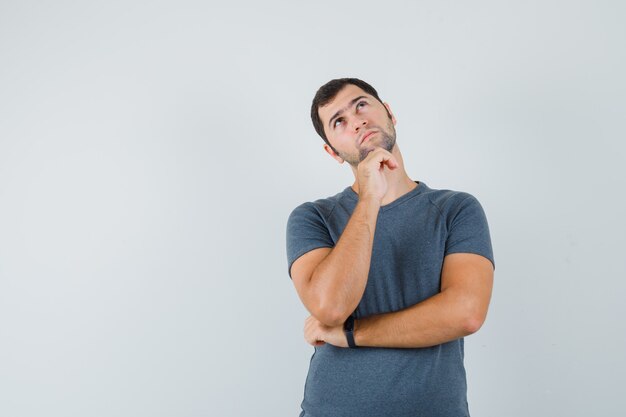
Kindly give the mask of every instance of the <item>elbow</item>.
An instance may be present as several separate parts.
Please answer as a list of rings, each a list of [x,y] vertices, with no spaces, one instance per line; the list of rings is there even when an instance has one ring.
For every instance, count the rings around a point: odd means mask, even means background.
[[[475,333],[481,328],[484,323],[486,316],[486,312],[482,312],[475,309],[469,312],[464,315],[463,326],[464,331],[468,335]]]
[[[330,327],[335,327],[343,324],[349,315],[350,313],[345,314],[344,309],[340,308],[336,300],[321,298],[318,302],[313,315],[322,323]]]
[[[314,297],[315,301],[311,312],[314,317],[327,326],[333,327],[342,325],[351,313],[345,311],[347,310],[337,298],[329,295],[334,293],[337,291],[326,289],[322,290],[318,288]]]
[[[481,328],[485,321],[487,312],[486,308],[487,307],[474,298],[467,298],[459,304],[464,307],[460,307],[461,316],[460,321],[462,330],[467,336],[477,332]]]
[[[332,327],[342,326],[344,324],[345,320],[338,319],[334,318],[330,318],[325,321],[320,321],[327,326]]]
[[[340,312],[335,308],[330,308],[320,307],[314,315],[319,321],[327,326],[331,327],[335,327],[343,324],[347,318],[347,316]]]
[[[477,332],[482,326],[482,325],[484,321],[474,316],[468,316],[465,321],[463,327],[466,334],[466,335],[470,335]]]

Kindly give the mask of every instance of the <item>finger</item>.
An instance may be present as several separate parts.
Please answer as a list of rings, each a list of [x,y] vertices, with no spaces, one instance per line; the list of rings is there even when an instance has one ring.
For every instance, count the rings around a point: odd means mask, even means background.
[[[326,344],[324,343],[327,343],[322,340],[317,339],[317,337],[310,335],[305,335],[305,341],[309,344],[313,346],[320,346]]]
[[[397,168],[398,166],[397,160],[396,160],[395,156],[385,149],[381,148],[379,148],[375,151],[371,153],[375,152],[377,157],[376,159],[380,162],[385,164],[391,169]]]
[[[382,171],[383,171],[385,167],[390,170],[394,170],[397,169],[398,165],[398,164],[391,160],[384,160],[379,163],[379,170]]]
[[[370,158],[382,164],[387,165],[390,169],[394,169],[398,167],[397,159],[388,151],[382,148],[376,148],[375,150],[369,153],[366,159]]]
[[[396,169],[398,166],[398,164],[395,158],[391,157],[383,162],[385,164],[386,164],[389,169]]]
[[[386,157],[392,157],[392,154],[383,148],[379,147],[375,147],[368,153],[367,157],[369,158],[378,160],[379,162],[383,160]]]

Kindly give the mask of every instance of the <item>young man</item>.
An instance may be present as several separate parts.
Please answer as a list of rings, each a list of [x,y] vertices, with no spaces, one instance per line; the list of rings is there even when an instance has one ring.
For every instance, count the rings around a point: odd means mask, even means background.
[[[305,320],[304,333],[306,341],[315,347],[306,381],[301,416],[377,416],[469,416],[464,363],[464,337],[477,331],[484,322],[490,300],[495,266],[487,220],[480,204],[470,193],[432,189],[423,182],[411,180],[406,174],[395,131],[396,120],[388,104],[382,102],[372,86],[358,79],[345,78],[330,81],[319,89],[312,103],[311,115],[315,129],[325,141],[324,150],[339,163],[348,162],[355,176],[353,184],[334,196],[302,204],[293,210],[287,222],[287,246],[288,270],[300,298],[311,315]]]

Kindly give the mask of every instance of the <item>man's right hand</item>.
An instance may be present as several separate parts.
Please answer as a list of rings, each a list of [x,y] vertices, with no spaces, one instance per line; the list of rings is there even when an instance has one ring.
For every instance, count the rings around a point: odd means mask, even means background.
[[[385,173],[385,169],[393,170],[398,167],[398,162],[392,154],[383,148],[377,148],[368,154],[366,158],[357,165],[357,178],[359,190],[359,198],[362,199],[370,198],[374,199],[378,202],[381,202],[387,191],[388,184]]]

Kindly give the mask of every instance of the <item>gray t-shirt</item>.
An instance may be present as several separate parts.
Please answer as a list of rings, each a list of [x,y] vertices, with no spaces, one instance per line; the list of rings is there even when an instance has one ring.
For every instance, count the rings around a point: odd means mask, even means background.
[[[459,339],[429,348],[381,348],[361,347],[354,349],[336,347],[329,344],[315,347],[305,385],[301,417],[435,416],[460,417],[469,415],[464,364],[464,340]],[[458,191],[430,189],[424,182],[417,182],[418,186],[394,201],[381,207],[378,216],[366,289],[355,313],[356,318],[401,310],[418,303],[440,292],[442,264],[446,254],[464,252],[483,255],[495,265],[486,216],[478,200],[470,194]],[[350,186],[331,197],[301,204],[291,212],[287,224],[287,254],[289,276],[293,261],[315,248],[333,247],[341,235],[358,201],[358,196]]]

